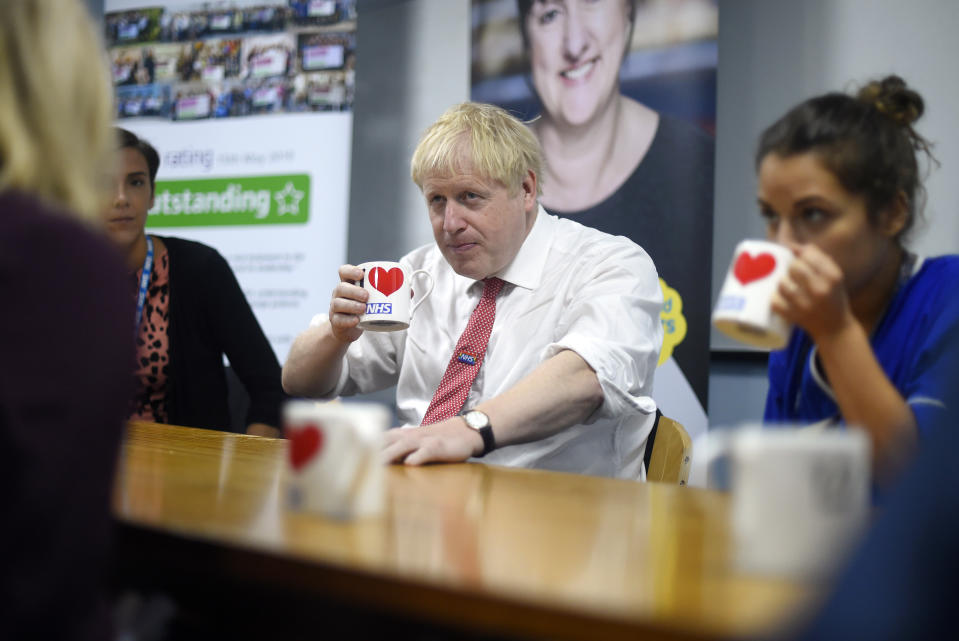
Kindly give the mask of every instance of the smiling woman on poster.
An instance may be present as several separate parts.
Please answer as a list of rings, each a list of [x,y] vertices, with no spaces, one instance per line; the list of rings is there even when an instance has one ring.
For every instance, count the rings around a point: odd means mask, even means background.
[[[710,292],[709,274],[712,243],[713,139],[695,126],[658,112],[621,93],[619,71],[632,38],[639,0],[518,0],[521,29],[530,67],[531,83],[542,106],[541,114],[531,125],[542,145],[546,161],[542,203],[551,213],[569,218],[611,234],[627,236],[648,250],[665,285],[663,364],[671,350],[682,372],[672,381],[661,366],[657,376],[657,401],[666,387],[692,387],[701,406],[705,406],[708,377],[708,320]],[[686,406],[690,392],[678,403]]]

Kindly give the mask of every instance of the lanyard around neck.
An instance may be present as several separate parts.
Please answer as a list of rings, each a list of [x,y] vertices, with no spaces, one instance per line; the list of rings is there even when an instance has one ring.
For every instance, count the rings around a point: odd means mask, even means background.
[[[142,269],[142,273],[139,284],[134,332],[134,337],[138,337],[146,297],[152,272],[153,264],[154,246],[151,236],[146,236],[147,247],[147,251]]]

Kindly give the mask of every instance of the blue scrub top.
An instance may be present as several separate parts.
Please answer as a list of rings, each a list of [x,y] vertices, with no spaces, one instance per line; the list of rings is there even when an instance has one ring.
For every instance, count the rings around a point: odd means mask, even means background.
[[[878,362],[895,387],[906,400],[916,417],[920,438],[927,437],[932,426],[941,422],[950,403],[957,404],[955,372],[959,369],[959,256],[951,255],[916,261],[901,280],[899,287],[870,341]],[[831,420],[842,423],[842,417],[828,384],[816,365],[814,343],[805,332],[797,327],[785,349],[771,353],[769,363],[769,387],[764,418],[767,423],[807,424]]]

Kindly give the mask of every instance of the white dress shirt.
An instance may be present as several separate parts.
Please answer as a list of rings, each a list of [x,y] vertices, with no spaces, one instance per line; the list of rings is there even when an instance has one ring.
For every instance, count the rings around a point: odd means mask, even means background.
[[[501,447],[481,459],[486,463],[638,479],[644,478],[643,456],[646,440],[654,421],[656,405],[650,395],[663,335],[660,320],[662,294],[657,273],[649,256],[636,243],[549,215],[541,207],[533,226],[514,260],[498,276],[506,282],[497,299],[495,320],[484,362],[474,381],[464,409],[468,409],[513,387],[546,359],[566,348],[577,353],[595,370],[605,396],[602,404],[585,422],[538,441]],[[455,346],[481,296],[484,283],[456,274],[433,243],[416,249],[400,260],[408,269],[425,269],[435,278],[434,290],[417,310],[408,330],[386,333],[366,332],[349,347],[340,380],[331,395],[367,393],[396,384],[398,417],[405,426],[419,425],[443,376]],[[419,279],[413,283],[417,301],[424,286]]]

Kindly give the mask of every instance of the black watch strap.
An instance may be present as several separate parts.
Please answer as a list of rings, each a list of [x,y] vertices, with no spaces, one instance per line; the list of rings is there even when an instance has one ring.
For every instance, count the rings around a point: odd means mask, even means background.
[[[462,416],[468,427],[478,432],[482,439],[484,447],[482,453],[477,456],[480,458],[497,448],[488,415],[481,411],[475,410],[465,411]]]
[[[483,452],[478,457],[482,457],[496,449],[496,445],[491,425],[488,425],[477,430],[481,436],[484,444]]]

